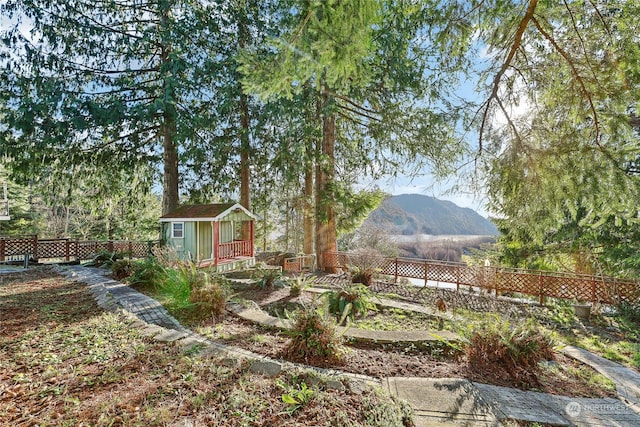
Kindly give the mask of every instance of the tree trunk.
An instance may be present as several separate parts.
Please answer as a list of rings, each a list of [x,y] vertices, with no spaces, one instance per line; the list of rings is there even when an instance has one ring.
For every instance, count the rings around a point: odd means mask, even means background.
[[[240,94],[240,103],[239,101],[240,112],[240,202],[246,209],[251,210],[250,166],[250,116],[247,96],[242,92],[242,88],[238,82],[238,87]],[[248,35],[243,13],[238,22],[238,45],[240,50],[244,49]],[[242,240],[249,240],[251,231],[249,222],[244,222],[242,230]]]
[[[178,208],[179,203],[178,190],[178,162],[177,149],[174,143],[175,125],[175,117],[173,117],[165,111],[163,118],[164,122],[162,126],[164,172],[162,208],[162,215],[166,214]]]
[[[304,231],[303,250],[305,254],[313,254],[313,230],[314,226],[313,215],[313,206],[312,202],[313,194],[313,175],[312,162],[308,160],[306,171],[305,169],[304,184],[303,207],[303,227]],[[311,156],[311,149],[307,146],[308,156]]]
[[[174,87],[165,76],[163,80],[164,110],[163,113],[163,122],[161,128],[161,137],[163,141],[163,163],[164,167],[163,176],[163,184],[162,215],[166,214],[178,208],[179,204],[178,179],[178,160],[177,149],[174,139],[177,130]],[[165,64],[170,61],[169,56],[171,48],[167,40],[163,40],[161,55],[161,68],[171,69],[171,67],[166,67]],[[161,11],[161,27],[165,32],[168,25],[169,13],[167,9]]]
[[[337,250],[336,222],[334,207],[333,185],[335,173],[335,161],[334,157],[335,141],[335,116],[331,109],[331,99],[325,90],[322,96],[322,141],[319,159],[317,160],[316,173],[316,251],[319,268],[329,272],[335,270],[326,267],[323,259],[326,252]]]
[[[313,195],[313,181],[314,145],[314,140],[315,136],[309,135],[305,132],[305,157],[304,189],[303,198],[303,227],[304,233],[303,250],[305,254],[313,254],[314,236]],[[314,124],[319,121],[320,112],[318,110],[316,101],[315,106],[315,111],[308,108],[307,121]],[[307,83],[307,103],[314,99],[308,84]]]

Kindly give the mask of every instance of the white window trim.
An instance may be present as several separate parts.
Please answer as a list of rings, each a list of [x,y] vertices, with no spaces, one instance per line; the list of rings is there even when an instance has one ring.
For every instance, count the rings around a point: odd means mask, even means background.
[[[174,239],[180,239],[184,238],[184,230],[185,232],[184,222],[171,222],[171,237]],[[174,225],[176,225],[179,224],[182,226],[181,229],[181,236],[176,236],[175,233],[176,229],[175,229]]]

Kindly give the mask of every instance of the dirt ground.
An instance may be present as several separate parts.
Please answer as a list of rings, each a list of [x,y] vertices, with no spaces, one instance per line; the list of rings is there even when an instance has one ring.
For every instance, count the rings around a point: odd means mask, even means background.
[[[437,348],[418,348],[414,346],[389,345],[358,342],[346,343],[340,363],[330,363],[320,360],[297,360],[286,357],[285,348],[289,339],[286,332],[253,324],[229,314],[222,320],[213,320],[191,326],[208,337],[227,344],[236,346],[277,359],[286,359],[297,362],[310,363],[321,368],[332,368],[379,378],[396,376],[444,378],[449,377],[460,377],[483,383],[526,389],[505,371],[498,369],[483,371],[470,368],[463,354],[452,354],[446,346]],[[595,381],[600,376],[591,368],[556,352],[554,360],[541,367],[538,374],[539,386],[531,390],[549,393],[577,397],[615,397],[615,391]],[[301,300],[307,305],[312,297],[304,294],[299,298],[289,298],[288,289],[263,290],[259,288],[252,288],[237,295],[253,301],[261,308],[277,301],[295,302]],[[412,328],[416,327],[415,322],[410,322]]]
[[[130,320],[118,314],[105,312],[97,306],[86,286],[60,277],[44,268],[12,276],[0,275],[0,426],[124,426],[128,427],[173,426],[332,426],[341,425],[374,427],[380,425],[411,426],[410,412],[406,406],[370,388],[352,391],[347,383],[343,389],[330,389],[322,385],[303,387],[304,371],[285,371],[275,379],[252,373],[245,361],[232,366],[216,357],[187,352],[175,344],[156,342],[129,326]]]

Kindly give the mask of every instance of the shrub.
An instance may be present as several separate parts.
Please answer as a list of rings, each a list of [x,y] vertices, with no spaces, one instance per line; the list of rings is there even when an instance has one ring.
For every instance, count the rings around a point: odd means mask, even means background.
[[[337,323],[342,324],[348,318],[352,320],[357,316],[363,317],[367,314],[369,310],[377,310],[377,306],[371,301],[372,295],[366,286],[359,284],[333,291],[326,292],[322,295],[326,298],[329,312],[341,320]]]
[[[366,286],[370,286],[373,282],[375,271],[369,268],[365,269],[361,269],[357,267],[352,267],[350,271],[351,282],[355,284],[361,284]]]
[[[133,264],[131,260],[121,259],[113,263],[111,269],[112,273],[112,277],[116,280],[121,280],[127,278],[133,274],[134,270]]]
[[[287,333],[291,338],[285,350],[286,356],[295,360],[307,363],[311,363],[315,361],[332,363],[336,363],[340,361],[342,352],[341,342],[341,338],[336,331],[335,325],[326,319],[320,312],[311,309],[296,311],[295,318],[295,322],[293,328]]]
[[[140,288],[157,289],[162,279],[166,274],[165,269],[158,263],[154,257],[150,257],[142,261],[135,262],[132,266],[132,274],[128,277],[127,281],[132,287]]]
[[[167,300],[167,305],[175,310],[181,310],[189,308],[192,304],[190,298],[192,289],[205,286],[208,279],[206,273],[198,270],[194,263],[181,263],[175,268],[163,268],[163,273],[160,277],[158,289],[163,298]]]
[[[537,376],[539,370],[539,362],[554,359],[553,340],[548,335],[544,334],[531,322],[527,322],[523,325],[514,327],[507,322],[500,323],[486,323],[479,328],[473,331],[466,349],[467,362],[470,369],[475,370],[492,371],[499,370],[506,371],[511,378],[519,382],[525,387],[536,387],[540,385]]]
[[[207,316],[211,315],[216,318],[221,318],[225,312],[229,286],[227,280],[222,276],[217,275],[211,276],[206,275],[206,273],[203,273],[207,278],[204,285],[195,287],[191,291],[189,301],[193,304],[196,311],[195,315],[202,316]]]

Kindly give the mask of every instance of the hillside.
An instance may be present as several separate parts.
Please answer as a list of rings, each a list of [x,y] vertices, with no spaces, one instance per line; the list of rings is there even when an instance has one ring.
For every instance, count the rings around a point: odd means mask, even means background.
[[[422,234],[440,235],[444,234],[475,235],[498,235],[495,225],[471,209],[460,207],[450,201],[444,201],[428,196],[416,194],[406,194],[402,195],[390,196],[375,210],[368,217],[364,224],[377,226],[387,230],[389,234],[401,234],[405,235]]]

